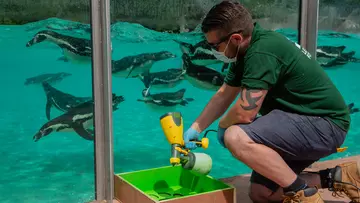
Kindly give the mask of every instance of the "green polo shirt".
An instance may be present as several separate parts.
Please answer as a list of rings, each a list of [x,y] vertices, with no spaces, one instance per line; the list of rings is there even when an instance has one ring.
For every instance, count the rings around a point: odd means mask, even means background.
[[[347,106],[341,94],[316,60],[312,58],[310,54],[296,43],[290,41],[286,37],[279,33],[261,28],[259,24],[255,23],[249,48],[247,50],[244,57],[240,59],[235,63],[231,65],[225,79],[226,84],[232,86],[241,86],[254,89],[263,89],[269,90],[259,114],[265,115],[274,109],[279,109],[284,111],[306,115],[319,116],[327,118],[344,130],[348,131],[350,124],[350,114]]]

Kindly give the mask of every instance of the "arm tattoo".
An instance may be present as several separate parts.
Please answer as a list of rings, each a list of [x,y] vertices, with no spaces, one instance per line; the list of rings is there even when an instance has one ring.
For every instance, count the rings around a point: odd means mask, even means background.
[[[243,89],[240,96],[240,99],[245,103],[246,100],[248,104],[247,107],[245,104],[245,106],[241,104],[239,105],[245,110],[252,110],[254,109],[259,106],[255,103],[260,100],[263,95],[257,96],[252,96],[253,93],[257,93],[262,91],[260,90],[255,90],[257,89],[251,90]],[[244,99],[245,96],[245,101]]]

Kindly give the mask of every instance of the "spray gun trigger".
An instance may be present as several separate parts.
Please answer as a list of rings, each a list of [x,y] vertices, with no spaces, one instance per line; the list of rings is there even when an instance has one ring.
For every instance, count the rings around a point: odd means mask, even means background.
[[[190,142],[194,142],[196,145],[201,146],[202,146],[202,142],[199,140],[198,140],[192,139],[194,140],[190,140]]]

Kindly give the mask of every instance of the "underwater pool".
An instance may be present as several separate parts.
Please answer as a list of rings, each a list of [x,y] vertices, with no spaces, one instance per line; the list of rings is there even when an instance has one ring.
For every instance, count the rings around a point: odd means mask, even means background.
[[[32,39],[37,32],[47,29],[69,35],[90,39],[89,28],[85,26],[69,29],[74,23],[57,19],[49,19],[44,21],[18,26],[0,26],[0,51],[1,55],[0,66],[3,70],[0,76],[1,97],[0,106],[2,114],[0,122],[0,135],[1,145],[0,150],[2,167],[0,169],[0,202],[5,203],[11,202],[42,203],[68,202],[77,203],[89,201],[94,198],[94,144],[73,132],[54,132],[34,142],[33,137],[48,120],[46,114],[47,97],[41,84],[25,84],[26,79],[43,74],[64,72],[70,74],[58,81],[49,83],[51,87],[76,97],[81,97],[85,100],[92,95],[92,73],[90,61],[76,62],[69,60],[64,60],[62,50],[52,42],[37,43],[27,48],[26,43]],[[185,131],[202,110],[215,91],[201,89],[192,85],[188,80],[182,80],[174,87],[151,89],[152,94],[163,92],[173,92],[185,88],[184,98],[189,98],[187,104],[178,105],[174,108],[153,108],[147,103],[141,102],[144,83],[138,78],[126,78],[113,76],[113,93],[124,98],[118,105],[113,114],[114,138],[115,172],[117,173],[169,165],[170,147],[160,127],[159,117],[166,112],[175,110],[182,112]],[[138,54],[165,51],[172,52],[176,57],[156,62],[151,68],[151,72],[163,71],[182,67],[182,52],[176,40],[187,42],[194,44],[200,40],[200,35],[193,33],[177,34],[161,33],[147,29],[137,24],[120,22],[112,25],[112,36],[113,60],[119,60],[124,57]],[[360,100],[360,64],[350,62],[343,65],[325,68],[327,73],[342,93],[347,103],[354,103],[357,108]],[[210,175],[217,178],[237,175],[250,172],[250,169],[233,158],[229,152],[218,144],[215,134],[209,134],[210,144],[206,152],[213,158],[213,169]],[[318,46],[346,46],[345,52],[356,51],[354,57],[360,57],[360,38],[356,35],[342,35],[319,31]],[[357,146],[360,142],[360,113],[351,114],[352,121],[351,129],[344,145],[349,147],[347,151],[328,157],[329,159],[360,154],[360,150]],[[287,29],[277,30],[292,40],[296,40],[296,31]],[[51,106],[51,118],[61,115],[61,111]],[[220,71],[222,63],[208,66]],[[216,129],[216,122],[208,129]]]

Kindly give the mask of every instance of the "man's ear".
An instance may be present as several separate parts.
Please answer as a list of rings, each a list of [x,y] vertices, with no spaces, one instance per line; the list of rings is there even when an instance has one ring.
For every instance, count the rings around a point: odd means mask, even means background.
[[[236,44],[240,44],[243,40],[243,36],[240,34],[235,34],[231,37],[232,43]]]

